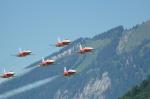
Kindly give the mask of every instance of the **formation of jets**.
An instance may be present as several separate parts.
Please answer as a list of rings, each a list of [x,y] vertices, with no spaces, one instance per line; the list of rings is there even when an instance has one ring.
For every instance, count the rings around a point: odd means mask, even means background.
[[[6,72],[4,68],[4,72],[0,77],[3,78],[9,78],[14,77],[15,73],[16,72],[10,72],[12,71]]]
[[[65,66],[64,68],[64,76],[69,76],[74,75],[77,71],[76,70],[72,70],[72,69],[67,70]]]
[[[62,42],[59,38],[58,41],[55,45],[57,47],[62,47],[70,44],[72,42],[68,39],[62,40]]]
[[[30,55],[31,55],[32,52],[29,50],[22,50],[20,49],[17,55],[19,57],[24,57]]]
[[[62,40],[62,42],[59,38],[55,45],[57,47],[63,47],[68,45],[72,42],[68,39]],[[90,47],[82,47],[82,45],[80,44],[78,53],[83,54],[88,53],[86,52],[91,52],[95,49],[94,48]],[[14,56],[21,57],[25,57],[29,55],[31,55],[32,51],[28,50],[25,50],[19,49],[19,52]],[[47,59],[45,60],[42,56],[42,60],[40,64],[39,62],[39,66],[46,66],[51,65],[55,63],[55,60],[51,59]],[[7,72],[4,70],[4,72],[0,77],[3,78],[10,78],[14,77],[15,74],[16,73],[11,71]],[[76,70],[70,69],[67,70],[65,66],[64,69],[64,76],[70,76],[75,74],[78,72]]]
[[[63,47],[69,45],[71,42],[71,40],[67,39],[61,40],[58,38],[57,42],[53,45],[50,46]]]
[[[19,52],[18,50],[17,54],[11,56],[23,57],[27,57],[25,56],[31,55],[32,51],[28,50],[23,50],[19,48]]]
[[[89,52],[93,51],[95,49],[91,47],[82,47],[80,43],[80,46],[79,53],[83,54]]]
[[[47,66],[52,64],[56,61],[51,59],[47,59],[45,60],[42,56],[42,62],[38,65],[41,66]]]

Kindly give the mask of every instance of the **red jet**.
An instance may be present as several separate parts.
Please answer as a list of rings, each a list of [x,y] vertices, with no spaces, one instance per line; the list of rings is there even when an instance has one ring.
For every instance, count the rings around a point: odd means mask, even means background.
[[[62,40],[62,42],[59,38],[58,41],[55,45],[57,47],[62,47],[70,44],[72,42],[68,39]]]
[[[23,50],[19,49],[19,51],[17,55],[19,57],[24,57],[30,55],[31,55],[32,52],[29,50]]]
[[[3,75],[0,76],[2,78],[9,78],[14,77],[15,73],[13,72],[5,72],[5,69]]]
[[[64,68],[64,76],[69,76],[73,75],[78,71],[74,70],[70,70],[72,69],[67,70],[65,66]]]
[[[91,47],[85,47],[83,48],[80,43],[80,46],[79,53],[82,54],[93,51],[95,49]]]
[[[41,61],[40,66],[47,66],[52,64],[56,61],[54,60],[49,59],[45,60],[43,59],[45,58],[42,58],[42,63]]]

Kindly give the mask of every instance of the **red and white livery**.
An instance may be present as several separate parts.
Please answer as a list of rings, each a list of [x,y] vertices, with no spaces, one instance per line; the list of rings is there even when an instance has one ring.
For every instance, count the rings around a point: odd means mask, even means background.
[[[78,72],[76,70],[72,70],[72,69],[67,70],[65,66],[64,68],[64,76],[70,76],[76,74]]]
[[[80,43],[80,45],[79,48],[80,46],[79,53],[82,54],[93,51],[95,49],[91,47],[82,47]]]
[[[19,49],[19,51],[17,55],[19,57],[24,57],[30,55],[31,55],[32,52],[29,50],[23,50]]]
[[[5,72],[5,69],[3,75],[0,76],[2,78],[9,78],[14,77],[15,73],[16,72],[10,72],[12,71],[8,72]]]
[[[56,61],[51,59],[44,60],[43,56],[42,58],[42,62],[38,65],[43,66],[47,66],[52,64]]]
[[[55,45],[57,47],[62,47],[70,44],[72,42],[68,39],[62,40],[62,42],[59,38],[58,41]]]

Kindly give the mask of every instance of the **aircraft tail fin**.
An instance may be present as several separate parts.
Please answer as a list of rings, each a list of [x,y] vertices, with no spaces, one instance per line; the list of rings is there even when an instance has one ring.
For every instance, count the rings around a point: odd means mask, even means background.
[[[6,72],[5,67],[3,71],[5,73]]]
[[[79,48],[82,49],[82,45],[80,43]]]
[[[64,67],[64,71],[67,71],[66,67]]]
[[[59,43],[61,41],[59,37],[58,36],[57,40]]]
[[[19,48],[19,52],[23,51],[21,50],[23,49]]]
[[[44,59],[42,56],[42,61],[43,63]]]

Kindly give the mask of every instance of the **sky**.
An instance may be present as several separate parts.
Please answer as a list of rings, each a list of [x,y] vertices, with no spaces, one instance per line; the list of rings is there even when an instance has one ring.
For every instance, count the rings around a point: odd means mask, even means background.
[[[0,56],[1,54],[0,63],[0,73],[2,73],[4,68],[8,71],[10,70],[17,72],[21,72],[23,68],[40,59],[54,52],[59,50],[59,48],[49,46],[50,44],[54,44],[57,40],[58,37],[62,39],[69,39],[74,40],[80,37],[91,37],[98,34],[102,33],[112,28],[117,26],[122,25],[126,28],[130,28],[137,24],[139,24],[145,21],[150,19],[150,15],[149,11],[150,7],[150,0],[0,0]],[[22,58],[11,56],[11,54],[16,54],[19,48],[26,49],[30,49],[34,55],[28,57]]]

